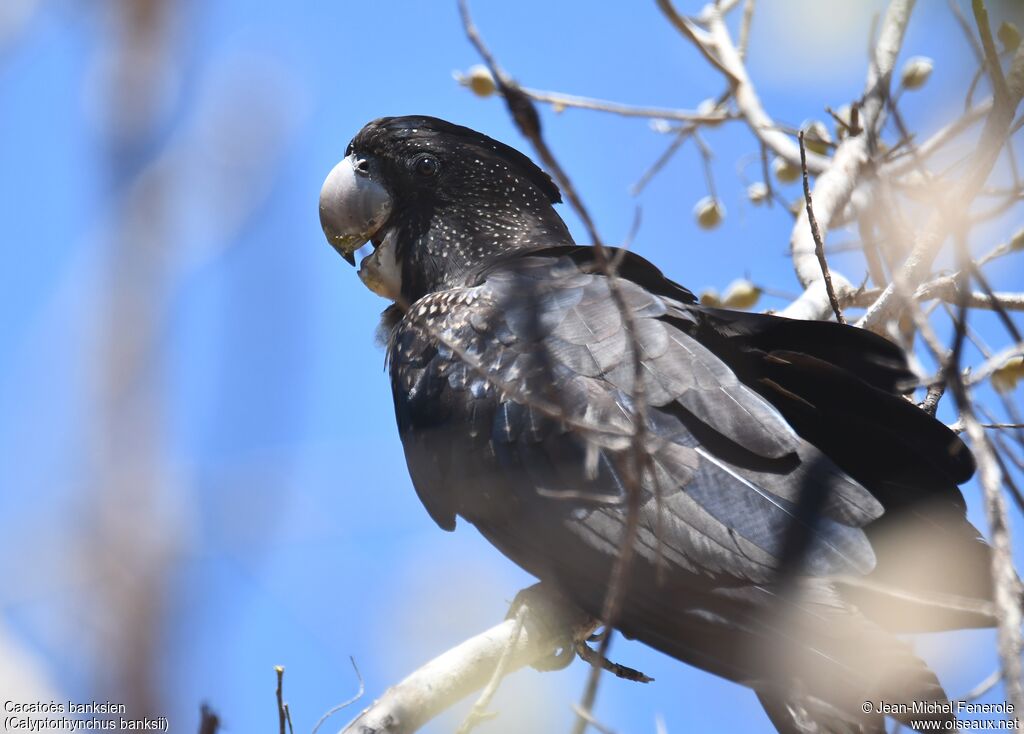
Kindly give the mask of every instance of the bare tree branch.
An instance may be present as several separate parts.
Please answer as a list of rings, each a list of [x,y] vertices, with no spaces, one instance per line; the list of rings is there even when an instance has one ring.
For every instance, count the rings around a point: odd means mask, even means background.
[[[869,161],[884,110],[884,101],[888,94],[888,86],[915,0],[894,0],[888,5],[867,77],[865,98],[861,106],[862,133],[847,138],[840,144],[827,169],[818,177],[813,193],[818,217],[825,229],[821,236],[824,242],[828,229],[843,210],[860,181],[863,168]],[[806,211],[797,217],[791,238],[791,253],[798,278],[805,289],[804,293],[783,311],[783,315],[794,318],[819,319],[829,312],[830,303]],[[831,273],[835,293],[841,300],[854,291],[852,284],[838,273]]]
[[[515,124],[532,145],[582,221],[592,240],[598,267],[607,278],[609,293],[622,319],[626,338],[631,347],[630,351],[633,373],[631,420],[632,432],[628,453],[621,469],[626,497],[625,525],[601,610],[601,621],[609,630],[600,643],[598,654],[606,658],[612,638],[611,630],[615,626],[625,594],[629,569],[636,551],[635,544],[638,528],[642,489],[641,478],[650,468],[651,460],[647,439],[647,405],[644,394],[645,388],[642,353],[636,336],[635,317],[629,308],[621,291],[613,263],[609,258],[604,244],[589,213],[562,167],[553,154],[542,136],[540,119],[531,101],[521,90],[516,82],[501,68],[481,37],[470,15],[467,0],[458,0],[459,12],[466,35],[486,63],[496,81]],[[581,704],[585,711],[592,707],[602,668],[592,665]],[[586,726],[586,719],[579,717],[574,728],[575,734],[581,734]],[[655,491],[659,518],[661,514],[660,492]]]
[[[972,291],[967,294],[967,303],[970,308],[994,310],[998,307],[1008,311],[1024,311],[1024,292],[994,292],[990,295],[986,293]],[[919,286],[914,292],[912,297],[915,301],[922,302],[937,299],[950,303],[956,303],[959,296],[955,276],[942,276]],[[846,305],[861,307],[870,307],[884,291],[880,289],[869,289],[862,292],[851,294],[843,300]]]
[[[1002,475],[993,446],[971,410],[961,404],[961,414],[977,460],[979,480],[983,490],[993,556],[992,567],[998,623],[998,645],[1003,679],[1008,699],[1013,702],[1016,712],[1024,711],[1024,691],[1021,660],[1022,644],[1020,627],[1022,622],[1021,601],[1021,585],[1014,568],[1007,516],[1006,499],[1002,492]]]
[[[507,673],[511,655],[519,640],[523,627],[526,610],[526,606],[520,606],[515,612],[513,618],[515,625],[507,645],[496,665],[492,676],[469,712],[457,730],[455,734],[469,734],[477,723],[493,717],[494,713],[488,711],[487,709],[501,682]]]
[[[513,606],[522,605],[522,620],[510,619],[464,642],[433,659],[388,691],[342,730],[342,734],[362,734],[368,730],[383,734],[409,734],[463,698],[487,684],[503,656],[507,655],[506,670],[512,672],[550,656],[558,648],[573,644],[574,640],[589,633],[593,623],[589,617],[541,584],[520,592]]]
[[[1024,45],[1016,52],[1007,82],[1008,94],[1006,99],[994,101],[985,123],[980,140],[972,157],[974,164],[961,184],[950,198],[962,209],[975,198],[990,174],[1006,141],[1017,108],[1024,93]],[[896,277],[903,283],[912,284],[921,280],[930,267],[949,231],[948,212],[941,206],[924,228],[915,245]],[[857,324],[863,328],[876,329],[899,312],[901,304],[895,284],[890,284]]]
[[[556,108],[569,107],[604,112],[623,116],[670,120],[689,123],[714,124],[737,118],[727,111],[707,113],[669,108],[635,106],[609,101],[579,96],[520,87],[521,91],[528,97],[536,101],[551,105]]]
[[[799,165],[799,149],[795,142],[781,131],[765,110],[750,79],[738,49],[733,43],[721,11],[711,3],[702,11],[701,19],[708,27],[707,33],[701,30],[691,21],[679,14],[670,0],[656,0],[659,8],[666,17],[686,38],[692,42],[706,59],[725,76],[733,91],[733,95],[738,109],[752,131],[764,145],[793,165]],[[812,153],[808,158],[808,170],[816,175],[828,167],[828,158]]]
[[[819,263],[822,276],[830,304],[838,322],[842,324],[846,324],[834,287],[828,263],[825,255],[823,242],[813,208],[813,203],[808,178],[808,173],[806,163],[806,151],[803,131],[801,131],[799,137],[801,160],[802,179],[806,208],[806,215],[814,243],[815,253]]]
[[[322,715],[313,728],[311,734],[317,734],[320,728],[330,717],[361,699],[365,692],[365,684],[354,657],[350,656],[350,661],[356,675],[358,682],[358,689],[355,695],[343,702],[334,706]]]

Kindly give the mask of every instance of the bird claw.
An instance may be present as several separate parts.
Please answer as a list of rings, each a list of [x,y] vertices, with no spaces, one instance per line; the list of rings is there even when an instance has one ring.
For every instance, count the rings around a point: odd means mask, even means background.
[[[598,623],[574,605],[562,594],[549,584],[539,583],[518,592],[510,607],[506,619],[513,619],[518,615],[522,607],[526,606],[531,609],[530,621],[553,628],[557,626],[571,630],[570,634],[564,635],[550,655],[533,663],[531,667],[539,671],[545,672],[563,669],[569,665],[575,657],[577,643],[588,638],[597,627]]]

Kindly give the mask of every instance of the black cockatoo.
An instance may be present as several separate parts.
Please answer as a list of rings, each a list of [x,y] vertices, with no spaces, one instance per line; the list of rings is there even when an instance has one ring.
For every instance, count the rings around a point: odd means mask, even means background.
[[[470,129],[424,115],[375,119],[358,133],[323,185],[320,218],[330,244],[348,260],[369,240],[374,250],[359,267],[364,284],[395,302],[384,318],[396,417],[414,487],[433,520],[449,531],[462,516],[509,558],[597,618],[626,527],[629,462],[641,454],[639,525],[626,593],[616,626],[622,633],[688,663],[754,689],[775,726],[783,732],[884,732],[884,717],[864,703],[947,700],[937,677],[895,633],[991,625],[990,616],[931,603],[948,595],[990,600],[989,548],[967,521],[959,485],[974,473],[972,455],[952,432],[903,397],[910,376],[903,351],[885,339],[856,327],[707,308],[636,253],[619,252],[617,289],[630,317],[625,319],[593,247],[577,246],[555,208],[561,193],[549,177],[521,152]],[[643,452],[634,452],[635,421],[644,414]],[[898,715],[901,720],[953,718],[941,712]]]

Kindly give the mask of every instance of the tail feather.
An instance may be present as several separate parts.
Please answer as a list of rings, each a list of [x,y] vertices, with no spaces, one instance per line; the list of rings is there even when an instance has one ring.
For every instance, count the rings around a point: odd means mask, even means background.
[[[791,621],[789,641],[779,643],[769,650],[771,670],[763,679],[751,682],[770,718],[780,732],[872,734],[883,732],[887,715],[910,727],[927,720],[941,722],[938,730],[951,731],[956,717],[945,706],[920,706],[922,702],[948,702],[948,697],[933,671],[913,651],[909,645],[861,614],[830,587],[819,583],[812,583],[795,590],[794,602],[803,611]],[[802,644],[793,649],[792,638],[800,634]]]
[[[714,349],[744,381],[771,402],[802,437],[812,443],[876,497],[885,508],[885,515],[865,528],[876,554],[876,569],[870,577],[873,589],[851,587],[844,593],[870,617],[894,631],[928,631],[993,625],[991,615],[914,601],[912,596],[936,600],[948,596],[991,601],[990,548],[966,518],[964,499],[957,485],[967,480],[975,469],[972,455],[960,438],[901,396],[910,373],[901,350],[891,342],[863,330],[832,323],[798,321],[760,314],[742,314],[688,306],[695,334]],[[900,590],[898,594],[885,593],[886,588]]]

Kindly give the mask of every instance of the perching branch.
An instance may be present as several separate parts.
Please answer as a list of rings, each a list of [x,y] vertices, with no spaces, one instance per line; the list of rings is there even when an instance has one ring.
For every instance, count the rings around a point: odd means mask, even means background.
[[[342,730],[340,734],[363,734],[368,731],[384,734],[410,734],[455,703],[487,685],[504,655],[506,671],[510,673],[548,658],[558,649],[573,645],[575,640],[589,634],[592,624],[590,618],[561,597],[539,584],[520,592],[512,607],[521,611],[521,630],[518,610],[511,618],[475,636],[430,661],[388,691]]]

